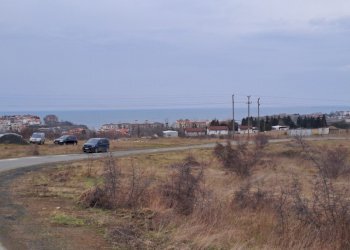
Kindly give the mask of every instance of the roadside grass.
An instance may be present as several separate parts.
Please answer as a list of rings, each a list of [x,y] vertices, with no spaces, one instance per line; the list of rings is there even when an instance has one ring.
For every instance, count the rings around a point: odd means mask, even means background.
[[[79,141],[77,145],[57,145],[53,144],[53,141],[46,141],[44,145],[22,145],[4,144],[0,144],[0,159],[14,158],[21,157],[43,155],[54,155],[69,154],[82,153],[82,146],[86,141]],[[153,148],[162,148],[174,146],[197,145],[199,144],[214,143],[218,141],[225,141],[217,138],[207,138],[203,139],[199,138],[168,138],[146,139],[138,139],[130,138],[132,139],[110,140],[110,151]]]
[[[121,249],[141,248],[146,249],[299,249],[307,247],[311,249],[332,248],[332,241],[323,246],[316,240],[311,240],[306,236],[309,232],[306,226],[303,232],[292,231],[285,234],[281,234],[281,227],[278,215],[275,210],[275,203],[282,189],[291,186],[296,177],[301,184],[304,197],[310,199],[314,193],[314,184],[317,171],[303,156],[303,152],[292,143],[268,144],[265,149],[261,161],[253,170],[249,178],[241,178],[222,168],[210,149],[193,150],[178,152],[159,153],[119,158],[116,164],[120,170],[120,180],[121,192],[126,193],[130,190],[130,182],[135,175],[151,179],[151,184],[147,187],[149,192],[145,197],[149,202],[137,207],[117,207],[110,210],[96,207],[84,208],[76,203],[83,192],[96,186],[103,186],[105,159],[91,159],[73,163],[57,164],[55,168],[43,169],[39,172],[31,172],[20,178],[14,184],[14,192],[21,197],[29,209],[42,206],[49,207],[51,201],[53,208],[60,200],[64,206],[63,211],[43,211],[42,216],[47,217],[52,225],[66,225],[82,227],[92,227],[98,232],[104,234],[114,248]],[[190,215],[181,215],[170,207],[165,206],[159,192],[162,185],[173,178],[176,168],[174,164],[190,156],[194,157],[205,170],[202,185],[203,196]],[[245,195],[253,194],[261,191],[262,199],[257,201],[258,207],[250,207],[251,203],[249,199],[244,209],[234,199],[235,193],[248,184],[250,188]],[[346,141],[309,142],[317,146],[334,147],[341,144],[349,148],[350,142]],[[341,176],[334,181],[334,185],[339,188],[350,188],[347,176]],[[46,195],[27,194],[28,190],[35,190],[36,185],[47,185]],[[292,220],[290,225],[298,225]]]

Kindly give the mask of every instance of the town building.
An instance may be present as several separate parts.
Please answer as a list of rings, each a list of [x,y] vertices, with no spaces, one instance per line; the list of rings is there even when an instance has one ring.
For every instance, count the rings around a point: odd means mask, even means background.
[[[211,126],[207,128],[207,135],[214,135],[218,136],[223,135],[227,135],[229,134],[229,130],[227,126]]]

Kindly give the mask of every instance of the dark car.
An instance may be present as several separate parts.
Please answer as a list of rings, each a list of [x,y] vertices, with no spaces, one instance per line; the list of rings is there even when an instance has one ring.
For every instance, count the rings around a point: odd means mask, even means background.
[[[92,153],[104,152],[108,152],[109,148],[109,140],[105,138],[90,138],[83,146],[83,152]]]
[[[78,144],[78,140],[77,140],[76,136],[70,135],[66,135],[62,136],[54,140],[54,144],[60,144],[58,145],[68,144],[76,144],[74,145]]]

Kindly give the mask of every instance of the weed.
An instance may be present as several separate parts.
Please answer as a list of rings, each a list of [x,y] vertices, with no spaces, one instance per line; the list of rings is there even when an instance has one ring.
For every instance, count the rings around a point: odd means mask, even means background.
[[[51,223],[57,224],[60,225],[78,226],[83,226],[85,223],[86,222],[82,219],[77,218],[73,216],[68,215],[63,213],[57,213],[53,215],[52,215],[51,219]]]

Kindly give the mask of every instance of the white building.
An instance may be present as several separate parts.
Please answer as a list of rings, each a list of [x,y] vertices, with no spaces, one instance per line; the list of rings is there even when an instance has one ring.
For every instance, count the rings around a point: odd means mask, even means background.
[[[277,126],[272,126],[272,130],[278,130],[285,131],[289,130],[289,127],[287,126],[275,125]]]
[[[166,137],[178,137],[178,131],[166,130],[168,131],[163,131],[163,136]]]
[[[227,135],[229,134],[229,130],[227,126],[211,126],[207,128],[207,135],[219,135],[217,136],[223,135]]]

